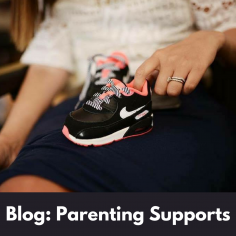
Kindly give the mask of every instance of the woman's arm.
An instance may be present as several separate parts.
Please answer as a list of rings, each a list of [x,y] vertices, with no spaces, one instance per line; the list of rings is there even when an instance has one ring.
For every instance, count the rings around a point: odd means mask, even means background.
[[[26,77],[21,88],[15,103],[12,109],[4,126],[1,131],[0,136],[0,169],[9,166],[14,160],[19,151],[22,147],[34,125],[43,113],[49,106],[56,93],[60,91],[66,83],[68,76],[68,72],[62,69],[58,69],[46,66],[32,65],[29,69]]]
[[[135,75],[134,86],[140,90],[146,79],[153,80],[153,77],[157,78],[155,86],[155,92],[160,95],[164,95],[167,94],[171,96],[178,96],[183,90],[183,93],[188,94],[194,90],[208,67],[214,60],[218,52],[229,61],[236,64],[236,29],[232,29],[223,33],[215,31],[199,31],[190,35],[190,36],[180,42],[157,51],[138,68]],[[180,77],[186,79],[186,83],[184,85],[175,81],[167,82],[168,77],[173,77],[171,76]]]
[[[235,66],[236,66],[236,29],[234,28],[235,29],[231,29],[224,32],[225,40],[225,42],[219,52],[219,56],[226,60],[226,62]]]

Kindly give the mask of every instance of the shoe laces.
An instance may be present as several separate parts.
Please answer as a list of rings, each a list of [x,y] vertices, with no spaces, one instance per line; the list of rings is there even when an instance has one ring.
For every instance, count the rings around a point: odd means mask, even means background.
[[[86,102],[86,105],[88,105],[98,110],[102,110],[102,107],[101,105],[104,101],[107,105],[108,104],[110,103],[110,98],[113,96],[117,96],[115,97],[121,98],[121,94],[130,94],[130,92],[129,88],[125,86],[125,87],[120,88],[114,84],[113,80],[111,79],[109,79],[107,84],[103,87],[101,88],[102,92],[100,93],[95,93],[91,99]]]
[[[89,64],[88,69],[86,80],[80,95],[77,103],[75,107],[75,111],[79,106],[80,104],[85,98],[88,90],[93,78],[94,78],[91,72],[92,66],[95,62],[95,58],[97,57],[101,57],[105,58],[105,60],[100,62],[102,62],[103,63],[96,67],[96,70],[95,79],[98,79],[99,77],[99,80],[95,81],[95,85],[106,85],[110,79],[115,77],[114,71],[119,71],[120,69],[117,65],[116,67],[116,62],[106,62],[106,59],[110,59],[114,59],[118,61],[123,63],[125,65],[126,63],[124,58],[118,55],[111,55],[107,56],[103,54],[95,54],[95,55],[88,59],[89,60]],[[102,71],[105,70],[105,68],[108,72],[105,77],[106,78],[102,77]],[[101,70],[101,72],[96,72],[100,70]]]

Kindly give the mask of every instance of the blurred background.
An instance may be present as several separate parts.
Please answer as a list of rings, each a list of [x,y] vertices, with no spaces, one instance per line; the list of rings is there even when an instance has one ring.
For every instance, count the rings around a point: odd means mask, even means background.
[[[8,0],[0,0],[0,47],[0,66],[2,66],[18,61],[20,57],[20,53],[17,51],[16,50],[10,39],[10,33],[9,35],[10,25],[10,1]]]
[[[7,73],[8,66],[14,64],[12,63],[17,63],[20,57],[20,53],[16,50],[13,44],[10,39],[10,33],[9,35],[10,25],[10,1],[2,0],[0,0],[0,76],[1,80],[0,87],[1,92],[0,97],[0,125],[2,125],[11,107],[12,103],[12,101],[11,96],[3,91],[4,84],[2,84],[4,77]]]
[[[27,71],[27,66],[21,64],[19,61],[22,54],[16,48],[12,42],[10,34],[11,16],[11,0],[0,0],[0,128],[1,128],[12,106]],[[78,86],[77,80],[76,82],[74,77],[72,76],[65,89],[58,94],[52,102],[52,107],[58,104],[64,100],[69,97],[75,96],[81,89],[81,85]]]
[[[11,108],[21,84],[27,71],[27,66],[20,64],[19,61],[21,53],[17,51],[11,40],[10,33],[11,2],[10,0],[0,0],[0,129],[4,122]],[[204,79],[203,82],[209,93],[217,100],[234,113],[236,113],[236,104],[235,106],[236,98],[235,92],[236,82],[236,69],[225,64],[221,61],[215,61],[207,73],[207,79]],[[76,95],[81,88],[74,88],[73,76],[68,84],[68,85],[54,100],[52,104],[54,106],[67,98]]]

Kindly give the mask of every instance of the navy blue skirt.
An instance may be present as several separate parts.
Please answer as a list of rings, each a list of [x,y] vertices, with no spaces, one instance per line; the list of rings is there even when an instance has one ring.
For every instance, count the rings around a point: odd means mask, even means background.
[[[30,174],[43,177],[74,191],[153,191],[157,192],[170,191],[236,191],[236,135],[235,118],[211,98],[207,94],[202,88],[198,87],[191,95],[182,97],[182,107],[176,110],[154,111],[154,127],[153,131],[145,135],[128,139],[101,147],[84,147],[73,144],[64,137],[61,131],[66,116],[73,108],[78,98],[69,99],[58,106],[47,111],[35,127],[27,143],[21,151],[14,163],[6,170],[0,172],[0,183],[14,176]]]

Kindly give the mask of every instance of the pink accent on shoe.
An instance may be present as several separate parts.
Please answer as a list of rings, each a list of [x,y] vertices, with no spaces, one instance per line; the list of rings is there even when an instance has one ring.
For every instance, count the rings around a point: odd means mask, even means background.
[[[125,85],[123,83],[116,79],[112,79],[112,80],[114,83],[116,87],[120,88],[120,89],[125,87]],[[115,93],[111,91],[107,91],[109,92],[106,92],[100,95],[99,98],[102,100],[103,99],[108,95],[112,95]],[[132,90],[129,94],[127,94],[122,90],[120,90],[120,94],[121,93],[125,96],[129,96],[133,95],[133,94]],[[108,87],[110,87],[110,84],[105,85]]]
[[[125,66],[124,62],[119,61],[120,60],[113,58],[109,57],[105,60],[98,60],[96,64],[97,64],[97,66],[107,63],[112,62],[114,62],[116,67],[120,68],[121,69],[125,68]],[[127,57],[126,56],[126,55],[121,52],[114,52],[110,55],[113,56],[117,56],[115,55],[122,57],[125,61],[126,64],[128,65],[129,62]],[[110,70],[105,69],[103,70],[102,71],[101,78],[107,78],[107,77],[110,72]]]
[[[114,51],[114,52],[110,54],[112,55],[116,55],[121,57],[126,60],[125,61],[125,62],[128,66],[129,62],[129,61],[126,55],[123,53],[119,51]]]
[[[62,132],[69,140],[69,131],[67,127],[65,125],[62,130]]]
[[[80,144],[79,144],[75,142],[71,139],[69,135],[69,131],[67,127],[65,125],[62,130],[62,132],[66,138],[75,144],[82,146],[88,147],[90,145]]]
[[[107,78],[110,72],[111,71],[107,69],[103,69],[102,71],[101,78]]]
[[[124,88],[125,86],[122,82],[116,79],[112,79],[113,82],[115,86],[119,87],[120,88]]]
[[[120,90],[120,93],[123,94],[123,95],[129,97],[127,96],[131,96],[135,93],[132,91],[131,90],[129,94],[126,93],[122,90]]]
[[[109,92],[106,92],[100,95],[99,97],[102,101],[106,96],[110,95],[113,95],[115,93],[111,91],[107,91]]]
[[[148,87],[147,82],[148,84],[147,79],[145,82],[142,88],[142,91],[137,90],[133,88],[134,80],[133,80],[128,84],[126,85],[130,90],[134,92],[143,96],[147,96],[148,94]]]

